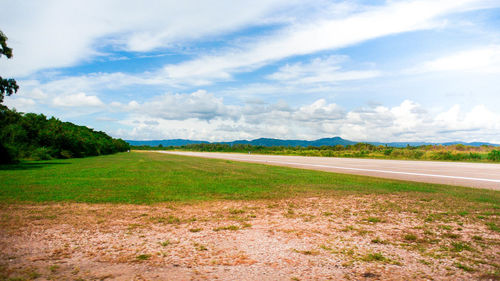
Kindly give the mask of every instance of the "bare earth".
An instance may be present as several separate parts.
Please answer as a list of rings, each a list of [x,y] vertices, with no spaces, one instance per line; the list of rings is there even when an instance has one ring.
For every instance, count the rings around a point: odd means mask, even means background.
[[[475,279],[497,280],[500,261],[500,233],[491,229],[474,213],[460,215],[438,212],[442,202],[435,202],[431,199],[417,202],[399,195],[360,195],[337,198],[302,198],[277,201],[223,201],[187,204],[174,203],[149,206],[74,203],[32,205],[15,204],[0,206],[0,280],[17,277],[22,279],[90,280],[199,280],[203,279],[244,280],[467,280]],[[498,221],[498,213],[488,215]]]
[[[231,153],[197,152],[175,151],[153,151],[155,152],[199,157],[223,159],[238,161],[260,163],[271,165],[286,166],[307,169],[319,170],[331,172],[352,174],[394,179],[461,186],[500,190],[500,164],[482,163],[423,161],[393,160],[368,159],[348,158],[322,157],[289,156]]]

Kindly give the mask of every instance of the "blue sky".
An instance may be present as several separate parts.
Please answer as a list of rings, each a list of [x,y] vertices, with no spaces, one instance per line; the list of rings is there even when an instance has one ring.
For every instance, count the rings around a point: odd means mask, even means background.
[[[135,140],[183,138],[218,141],[267,137],[287,139],[312,139],[337,136],[358,141],[448,141],[455,140],[500,142],[500,2],[491,0],[347,1],[313,1],[277,0],[237,1],[1,1],[0,29],[9,37],[8,43],[14,50],[14,59],[0,59],[0,76],[17,78],[21,88],[17,94],[5,99],[5,104],[23,112],[35,112],[105,131],[112,136]]]

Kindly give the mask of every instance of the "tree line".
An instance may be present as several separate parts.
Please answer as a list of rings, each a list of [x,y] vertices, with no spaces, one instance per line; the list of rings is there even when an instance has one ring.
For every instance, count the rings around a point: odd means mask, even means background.
[[[115,139],[103,132],[99,131],[95,131],[85,126],[79,126],[69,122],[63,122],[53,117],[48,118],[42,114],[28,113],[22,113],[11,110],[0,104],[0,163],[12,163],[21,159],[44,160],[55,158],[67,158],[93,156],[109,154],[126,151],[130,149],[129,144],[121,139]]]
[[[12,110],[1,104],[5,95],[9,96],[17,92],[19,87],[13,78],[5,79],[0,76],[0,164],[14,163],[21,159],[44,160],[55,158],[65,158],[94,156],[126,151],[130,149],[129,144],[120,139],[115,139],[102,132],[94,130],[84,126],[80,126],[67,122],[63,122],[53,117],[49,119],[42,114],[28,113],[22,113]],[[0,58],[5,55],[9,60],[13,55],[12,49],[7,46],[7,38],[4,33],[0,30]]]

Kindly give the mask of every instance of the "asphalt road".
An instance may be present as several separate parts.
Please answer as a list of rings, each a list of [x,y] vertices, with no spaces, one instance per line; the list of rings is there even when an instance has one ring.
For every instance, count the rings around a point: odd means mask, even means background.
[[[320,157],[286,156],[247,154],[225,153],[195,152],[160,151],[155,152],[199,157],[223,159],[246,162],[252,162],[265,164],[326,171],[340,173],[362,175],[385,178],[431,183],[435,183],[489,189],[500,190],[500,164],[449,162],[423,161],[389,160],[344,158]]]

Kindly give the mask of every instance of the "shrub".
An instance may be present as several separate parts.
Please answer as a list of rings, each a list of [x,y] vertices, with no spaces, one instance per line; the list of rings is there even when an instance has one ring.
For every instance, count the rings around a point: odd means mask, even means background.
[[[500,161],[500,150],[492,150],[488,155],[488,159],[492,161]]]
[[[38,147],[40,148],[36,148],[32,153],[31,157],[35,160],[48,160],[52,159],[52,157],[50,153],[50,149],[49,149],[45,147]]]

